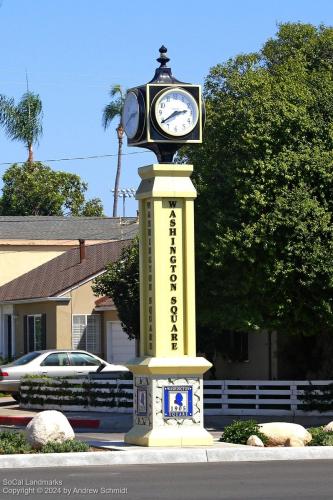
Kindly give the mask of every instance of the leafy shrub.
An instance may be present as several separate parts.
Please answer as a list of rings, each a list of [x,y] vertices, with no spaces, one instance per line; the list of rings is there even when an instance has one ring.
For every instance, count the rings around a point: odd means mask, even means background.
[[[57,453],[78,452],[85,452],[89,450],[89,445],[85,442],[73,440],[68,440],[61,443],[53,442],[49,442],[42,447],[38,452],[45,453]]]
[[[84,452],[89,450],[89,445],[82,441],[68,440],[62,443],[50,442],[46,444],[39,450],[34,450],[28,442],[24,433],[22,432],[8,431],[0,432],[0,454],[13,454],[36,453],[55,453],[78,452]]]
[[[260,430],[258,423],[254,420],[244,420],[246,421],[238,420],[240,421],[235,421],[231,424],[225,427],[224,431],[220,439],[220,441],[231,443],[240,444],[247,444],[247,440],[251,435],[255,435],[259,437],[265,445],[267,442],[267,438]]]
[[[27,441],[23,432],[19,432],[4,431],[0,433],[0,454],[17,454],[30,453],[34,451],[31,446]]]
[[[308,431],[312,435],[312,439],[308,444],[308,446],[333,446],[333,431],[328,432],[324,431],[322,426],[320,427],[309,428]]]

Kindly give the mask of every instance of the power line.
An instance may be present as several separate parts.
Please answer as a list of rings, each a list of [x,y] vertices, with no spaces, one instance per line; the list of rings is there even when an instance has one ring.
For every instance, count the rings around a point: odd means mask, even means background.
[[[72,161],[78,160],[81,160],[98,159],[102,158],[115,157],[119,155],[117,153],[115,154],[97,155],[80,157],[76,157],[60,158],[56,159],[36,160],[41,163],[48,162]],[[138,152],[122,153],[121,156],[133,155],[151,153],[148,151],[136,151]],[[12,162],[4,162],[0,163],[0,165],[11,165],[15,163],[19,164],[23,164],[27,162],[25,161],[16,161]]]

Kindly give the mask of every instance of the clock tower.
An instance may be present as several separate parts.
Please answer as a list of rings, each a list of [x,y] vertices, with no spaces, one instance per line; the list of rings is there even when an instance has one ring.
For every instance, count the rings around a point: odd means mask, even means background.
[[[160,64],[152,81],[147,84],[129,90],[124,104],[123,125],[128,138],[128,145],[148,148],[156,153],[159,163],[138,168],[141,181],[135,197],[139,200],[140,229],[140,357],[128,362],[127,367],[133,372],[134,390],[133,427],[125,436],[125,442],[145,446],[177,446],[212,445],[212,436],[203,428],[203,374],[212,366],[207,360],[196,355],[194,240],[194,202],[196,191],[190,179],[193,169],[192,165],[171,163],[175,153],[183,144],[201,143],[204,117],[204,109],[200,86],[183,83],[175,79],[167,65],[166,47],[162,46],[158,60]]]

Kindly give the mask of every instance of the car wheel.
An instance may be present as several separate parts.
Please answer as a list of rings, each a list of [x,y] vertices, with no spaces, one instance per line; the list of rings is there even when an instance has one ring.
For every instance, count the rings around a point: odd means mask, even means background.
[[[10,395],[12,396],[12,397],[15,401],[20,402],[20,394],[18,393],[14,393]]]

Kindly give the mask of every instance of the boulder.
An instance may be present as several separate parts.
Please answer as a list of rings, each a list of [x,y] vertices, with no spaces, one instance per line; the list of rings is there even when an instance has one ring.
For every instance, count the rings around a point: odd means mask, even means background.
[[[298,424],[283,422],[270,422],[272,423],[259,424],[260,431],[267,436],[268,440],[267,445],[270,446],[285,446],[288,439],[296,439],[302,441],[304,445],[310,442],[312,438],[311,434],[302,426]]]
[[[67,418],[61,412],[53,410],[47,410],[39,413],[30,421],[26,428],[26,436],[28,441],[32,446],[34,448],[38,449],[48,442],[53,441],[61,443],[67,440],[71,440],[75,437],[74,432]]]
[[[288,447],[304,447],[305,445],[303,440],[296,438],[288,438],[286,441],[285,446]]]
[[[247,445],[252,446],[260,447],[264,447],[264,443],[262,441],[259,437],[255,435],[251,435],[248,439],[247,441]]]
[[[326,426],[323,427],[323,431],[328,432],[333,432],[333,421],[329,422]]]

